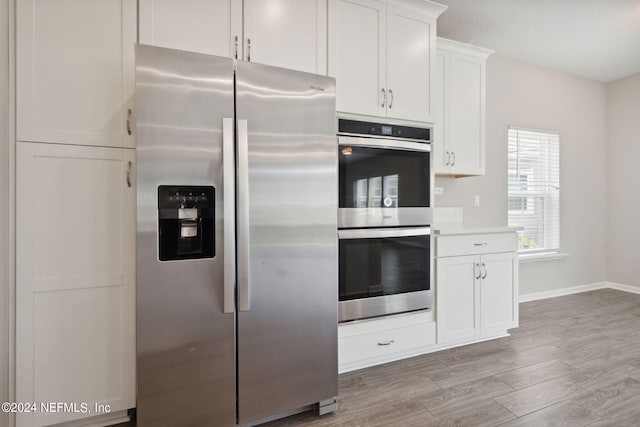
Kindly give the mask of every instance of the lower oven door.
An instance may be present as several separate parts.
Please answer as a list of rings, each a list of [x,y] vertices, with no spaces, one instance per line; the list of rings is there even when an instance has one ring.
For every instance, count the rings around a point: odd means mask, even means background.
[[[431,272],[430,227],[425,227],[407,228],[377,229],[361,229],[339,230],[339,322],[423,309],[432,308],[433,298],[431,287]]]

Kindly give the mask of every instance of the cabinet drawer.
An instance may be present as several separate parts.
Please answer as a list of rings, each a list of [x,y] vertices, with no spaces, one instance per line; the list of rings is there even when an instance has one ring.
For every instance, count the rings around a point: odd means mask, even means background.
[[[504,252],[512,252],[517,251],[517,239],[515,231],[506,233],[479,234],[467,235],[438,236],[436,242],[436,256],[440,257],[470,255]]]
[[[339,360],[341,365],[344,365],[368,359],[382,357],[411,350],[412,349],[435,344],[435,322],[421,323],[403,327],[384,330],[357,335],[350,336],[339,339]]]

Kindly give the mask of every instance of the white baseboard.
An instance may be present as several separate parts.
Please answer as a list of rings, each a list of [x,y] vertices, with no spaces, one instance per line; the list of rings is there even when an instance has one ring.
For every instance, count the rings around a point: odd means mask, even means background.
[[[627,292],[631,293],[640,294],[640,287],[639,287],[628,285],[612,282],[605,282],[607,285],[607,287],[613,289]]]
[[[594,290],[607,288],[608,282],[596,282],[596,283],[585,285],[556,289],[548,291],[526,294],[522,294],[518,297],[520,303],[551,298],[590,291]]]
[[[611,282],[603,281],[585,285],[556,289],[548,291],[520,295],[519,300],[520,303],[545,299],[568,295],[602,289],[608,288],[633,293],[640,294],[640,287],[638,287]]]

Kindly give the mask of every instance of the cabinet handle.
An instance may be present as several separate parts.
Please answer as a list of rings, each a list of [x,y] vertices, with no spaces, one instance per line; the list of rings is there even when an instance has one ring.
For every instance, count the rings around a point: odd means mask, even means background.
[[[127,130],[128,135],[132,135],[131,124],[132,109],[128,109],[127,112],[126,128]]]
[[[446,156],[447,158],[445,166],[449,166],[450,162],[450,152],[446,151]]]
[[[234,58],[237,59],[238,57],[238,35],[234,36]]]
[[[474,246],[480,247],[481,246],[487,246],[487,243],[485,242],[476,242],[478,243],[474,243]]]
[[[381,91],[383,96],[383,100],[381,106],[383,109],[385,106],[387,97],[386,92],[384,88],[382,88]]]
[[[479,263],[475,263],[475,265],[477,273],[476,280],[480,279],[482,275],[481,267]]]
[[[454,166],[456,158],[455,153],[456,152],[451,152],[453,158],[451,164],[451,166]]]
[[[251,41],[249,37],[247,40],[247,61],[250,62],[251,62]]]
[[[378,342],[378,346],[388,346],[394,344],[395,341],[394,340],[391,340],[383,342]]]
[[[486,279],[487,275],[487,269],[485,263],[482,263],[482,267],[484,271],[484,274],[482,275],[482,279]]]
[[[389,107],[389,109],[391,109],[393,104],[394,96],[393,92],[390,88],[388,91],[390,96]]]
[[[127,185],[130,189],[132,186],[132,179],[131,175],[132,169],[132,161],[128,161],[127,171],[126,174],[126,179]]]

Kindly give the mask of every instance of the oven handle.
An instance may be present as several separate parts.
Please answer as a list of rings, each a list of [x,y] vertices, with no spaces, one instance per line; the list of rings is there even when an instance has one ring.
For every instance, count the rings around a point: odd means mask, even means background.
[[[339,145],[356,146],[374,148],[382,148],[400,150],[427,152],[431,152],[431,143],[427,142],[425,143],[413,142],[405,140],[389,138],[369,138],[340,135],[338,139]]]
[[[427,236],[431,234],[431,227],[413,227],[411,228],[388,228],[366,229],[350,229],[338,230],[338,239],[354,239],[377,238],[407,237],[420,236]]]

